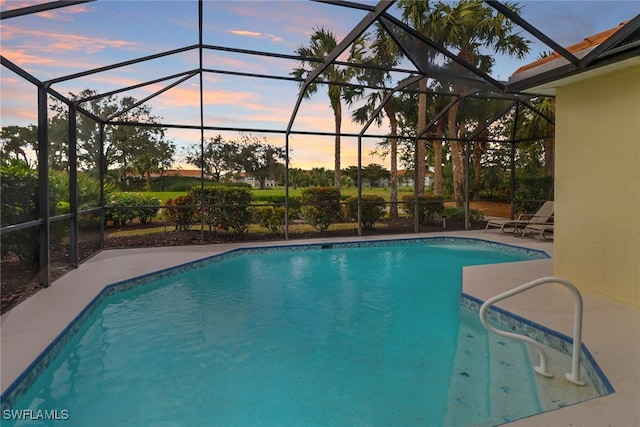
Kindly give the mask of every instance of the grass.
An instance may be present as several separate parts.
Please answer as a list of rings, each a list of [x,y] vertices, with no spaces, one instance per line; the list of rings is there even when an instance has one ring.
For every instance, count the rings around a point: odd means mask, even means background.
[[[145,194],[153,196],[159,199],[164,204],[166,204],[167,200],[186,195],[186,191],[154,191],[150,192],[144,192]],[[251,189],[252,193],[256,196],[263,195],[267,195],[280,196],[284,197],[285,193],[285,187],[272,187],[263,190],[259,189]],[[373,194],[382,196],[387,202],[390,200],[390,189],[386,188],[363,188],[363,194]],[[345,196],[356,196],[358,191],[357,187],[349,187],[347,188],[342,188],[341,193]],[[289,197],[300,197],[303,189],[293,189],[289,188]],[[399,191],[399,199],[401,199],[403,194],[413,194],[413,190],[409,188],[401,188]]]
[[[157,198],[161,201],[162,204],[166,204],[167,200],[171,199],[175,199],[177,197],[186,195],[186,192],[182,191],[174,191],[176,192],[170,191],[161,192],[159,191],[154,191],[150,192],[141,192],[145,194],[153,196]]]

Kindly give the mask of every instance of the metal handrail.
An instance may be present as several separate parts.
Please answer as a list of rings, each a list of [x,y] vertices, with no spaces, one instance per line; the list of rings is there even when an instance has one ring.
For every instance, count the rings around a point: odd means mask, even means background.
[[[540,361],[540,366],[533,367],[536,372],[546,377],[551,377],[554,375],[547,370],[547,356],[542,344],[526,336],[499,330],[489,324],[486,315],[489,308],[495,303],[517,294],[546,283],[557,283],[562,285],[569,289],[572,293],[574,298],[574,314],[573,337],[572,362],[572,371],[564,375],[568,380],[577,385],[586,385],[585,381],[580,379],[580,366],[582,323],[583,304],[581,295],[576,287],[566,280],[556,277],[551,276],[537,279],[500,294],[489,299],[483,303],[479,311],[480,320],[489,331],[501,336],[516,339],[531,344],[538,350]]]

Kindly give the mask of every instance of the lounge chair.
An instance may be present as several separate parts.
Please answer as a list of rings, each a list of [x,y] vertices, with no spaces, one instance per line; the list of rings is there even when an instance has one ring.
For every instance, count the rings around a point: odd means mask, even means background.
[[[492,219],[488,221],[485,229],[485,233],[490,227],[495,228],[500,228],[501,232],[508,232],[504,229],[514,229],[510,232],[521,230],[528,225],[533,224],[546,224],[553,218],[554,210],[554,201],[547,201],[541,206],[535,214],[522,214],[516,219]]]
[[[532,234],[537,233],[537,237],[536,240],[539,241],[543,238],[547,240],[546,233],[553,233],[554,229],[554,223],[547,223],[545,224],[527,224],[522,231],[521,237],[525,237],[526,235],[530,233]]]

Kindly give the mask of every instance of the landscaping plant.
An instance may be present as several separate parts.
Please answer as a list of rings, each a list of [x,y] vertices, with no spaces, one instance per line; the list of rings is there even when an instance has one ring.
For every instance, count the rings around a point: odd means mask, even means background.
[[[321,232],[325,232],[331,224],[342,221],[342,212],[340,204],[340,190],[336,188],[314,187],[305,189],[301,192],[301,201],[302,205],[301,210],[305,221],[309,224],[313,226]]]
[[[382,196],[370,194],[364,194],[360,197],[362,198],[361,217],[361,224],[364,229],[373,229],[376,222],[383,218],[386,213],[386,207],[384,198]],[[351,196],[346,200],[346,204],[344,206],[344,213],[346,218],[354,221],[358,220],[358,196]]]

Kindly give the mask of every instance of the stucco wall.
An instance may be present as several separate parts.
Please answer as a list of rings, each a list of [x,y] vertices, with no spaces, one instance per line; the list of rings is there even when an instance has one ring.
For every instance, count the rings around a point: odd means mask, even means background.
[[[555,214],[556,230],[554,240],[554,274],[571,281],[583,292],[635,307],[640,309],[640,65],[556,88],[556,145]]]

